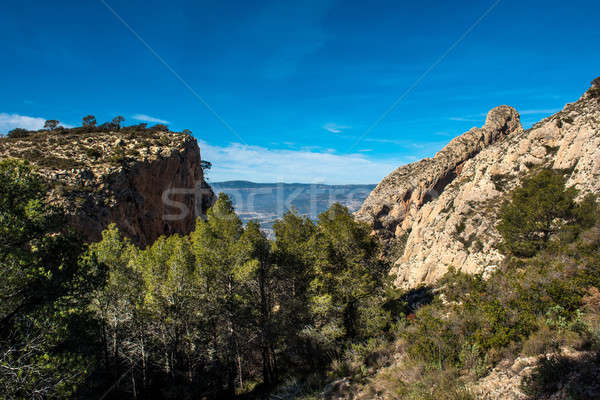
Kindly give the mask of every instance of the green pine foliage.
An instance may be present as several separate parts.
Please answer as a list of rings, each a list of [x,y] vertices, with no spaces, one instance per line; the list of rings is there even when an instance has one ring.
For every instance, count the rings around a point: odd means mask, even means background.
[[[273,224],[275,238],[269,241],[256,221],[243,225],[228,197],[222,194],[191,234],[161,237],[145,249],[136,248],[113,224],[103,232],[102,240],[85,247],[66,230],[63,212],[48,205],[45,188],[30,165],[12,160],[0,162],[0,259],[2,266],[0,284],[0,389],[5,398],[97,398],[100,392],[107,399],[136,398],[190,399],[195,398],[318,398],[328,381],[343,377],[369,395],[403,399],[472,399],[464,381],[484,376],[497,362],[510,356],[556,353],[564,346],[597,351],[600,347],[600,210],[593,195],[579,200],[560,172],[543,170],[528,178],[510,194],[500,212],[498,229],[507,258],[488,279],[479,274],[469,275],[451,269],[435,288],[420,288],[408,292],[393,288],[380,244],[371,236],[369,227],[356,221],[347,209],[335,203],[314,222],[292,210]],[[530,396],[547,395],[565,384],[577,399],[578,384],[559,382],[567,373],[555,374],[554,366],[572,365],[560,357],[542,361],[522,387]],[[590,357],[581,376],[588,378],[597,365],[597,358]]]
[[[574,187],[565,188],[566,179],[561,172],[545,169],[523,181],[521,186],[517,188],[510,194],[509,199],[503,206],[501,210],[501,219],[497,228],[503,239],[502,248],[506,253],[521,257],[531,257],[537,252],[546,247],[551,237],[570,224],[576,223],[578,214],[575,202],[577,191]]]
[[[93,257],[80,256],[83,246],[65,228],[65,221],[60,211],[46,203],[46,188],[32,166],[18,160],[2,160],[0,164],[0,299],[0,392],[4,398],[20,399],[43,398],[69,398],[86,379],[93,365],[93,350],[95,343],[93,332],[94,323],[86,308],[93,290],[101,285],[103,277],[102,269]]]
[[[162,237],[145,250],[137,249],[112,226],[104,232],[102,241],[91,246],[89,251],[108,267],[107,285],[95,295],[93,308],[102,324],[104,374],[117,376],[132,369],[131,383],[112,390],[143,396],[160,389],[168,382],[170,396],[188,396],[231,397],[240,392],[267,390],[286,377],[323,371],[346,346],[366,339],[389,325],[391,315],[382,308],[387,272],[386,266],[379,258],[379,247],[366,226],[355,221],[347,209],[337,204],[321,215],[317,224],[291,210],[274,224],[275,240],[269,241],[256,222],[251,222],[243,226],[228,197],[222,193],[207,214],[206,220],[199,219],[194,231],[188,236]]]

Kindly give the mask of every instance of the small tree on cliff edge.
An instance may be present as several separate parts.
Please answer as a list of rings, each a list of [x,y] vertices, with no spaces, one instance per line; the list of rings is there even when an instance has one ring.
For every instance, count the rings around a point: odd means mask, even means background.
[[[118,117],[113,118],[112,123],[114,127],[118,130],[120,130],[121,127],[121,123],[125,120],[124,117],[120,116],[116,116]]]
[[[54,130],[58,127],[59,123],[59,121],[57,120],[46,120],[44,125],[44,129],[50,130]]]
[[[88,116],[83,117],[82,122],[82,126],[85,127],[92,127],[96,126],[96,120],[95,116],[91,115],[86,115]]]

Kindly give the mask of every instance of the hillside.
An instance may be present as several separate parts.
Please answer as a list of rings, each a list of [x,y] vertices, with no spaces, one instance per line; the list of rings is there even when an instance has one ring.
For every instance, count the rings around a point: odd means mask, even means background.
[[[193,229],[196,215],[203,214],[213,201],[212,191],[205,181],[201,161],[200,150],[195,139],[188,134],[167,131],[165,126],[159,129],[147,128],[143,125],[113,129],[102,127],[59,128],[54,130],[24,131],[0,139],[0,158],[16,158],[26,160],[37,166],[40,173],[51,186],[51,199],[67,211],[72,226],[89,240],[99,240],[101,231],[113,222],[138,245],[143,246],[151,243],[163,234],[188,233]]]
[[[397,286],[415,287],[422,283],[434,283],[452,266],[468,273],[482,272],[486,267],[497,265],[503,258],[497,248],[499,236],[495,229],[498,211],[505,193],[516,186],[522,178],[532,171],[543,167],[564,170],[568,177],[568,185],[576,187],[582,195],[600,191],[600,79],[596,79],[589,90],[576,102],[565,106],[563,110],[541,121],[528,130],[522,130],[517,111],[507,106],[500,106],[490,111],[483,128],[474,128],[453,140],[433,158],[399,167],[383,180],[369,196],[356,214],[357,218],[370,224],[374,232],[386,242],[392,256]]]

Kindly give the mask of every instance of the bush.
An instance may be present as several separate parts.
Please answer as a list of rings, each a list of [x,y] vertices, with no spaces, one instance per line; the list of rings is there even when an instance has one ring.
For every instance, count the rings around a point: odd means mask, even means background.
[[[100,158],[102,154],[100,150],[92,147],[93,148],[87,148],[85,151],[87,156],[91,158],[96,159]]]
[[[24,129],[20,128],[16,128],[8,132],[7,137],[12,138],[23,138],[28,137],[34,132]]]
[[[522,380],[521,388],[524,393],[531,396],[542,396],[552,394],[557,391],[562,380],[571,370],[571,366],[568,360],[564,357],[554,356],[549,357],[543,356],[539,361],[533,372]]]
[[[563,175],[548,169],[544,169],[535,175],[524,180],[521,186],[512,191],[508,201],[501,207],[500,218],[497,228],[502,237],[501,249],[506,253],[521,257],[531,257],[546,246],[551,237],[555,234],[566,224],[575,219],[575,198],[578,192],[573,188],[565,188],[566,180]]]
[[[500,192],[504,192],[509,181],[512,177],[511,175],[507,174],[495,174],[491,176],[491,179],[494,185],[496,190]]]
[[[560,342],[556,335],[556,332],[551,329],[547,324],[539,324],[542,326],[539,330],[528,337],[523,344],[522,353],[527,356],[536,356],[541,354],[545,354],[549,352],[554,352],[558,350],[560,346]]]
[[[475,398],[465,387],[461,381],[459,372],[451,367],[443,370],[437,369],[429,369],[420,364],[408,363],[402,363],[373,378],[365,398],[384,398],[414,400],[474,400]]]

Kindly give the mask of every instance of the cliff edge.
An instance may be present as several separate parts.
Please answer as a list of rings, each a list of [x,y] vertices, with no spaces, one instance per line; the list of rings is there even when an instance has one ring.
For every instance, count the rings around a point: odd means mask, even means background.
[[[138,245],[143,247],[150,244],[160,236],[176,233],[185,234],[193,230],[196,218],[204,214],[214,199],[214,194],[204,179],[200,150],[195,139],[188,134],[138,127],[129,127],[114,131],[101,130],[92,127],[31,132],[14,137],[0,138],[0,158],[18,158],[26,160],[36,165],[40,173],[50,185],[50,196],[54,203],[62,206],[68,214],[71,225],[87,239],[95,241],[100,239],[102,230],[113,222]]]

